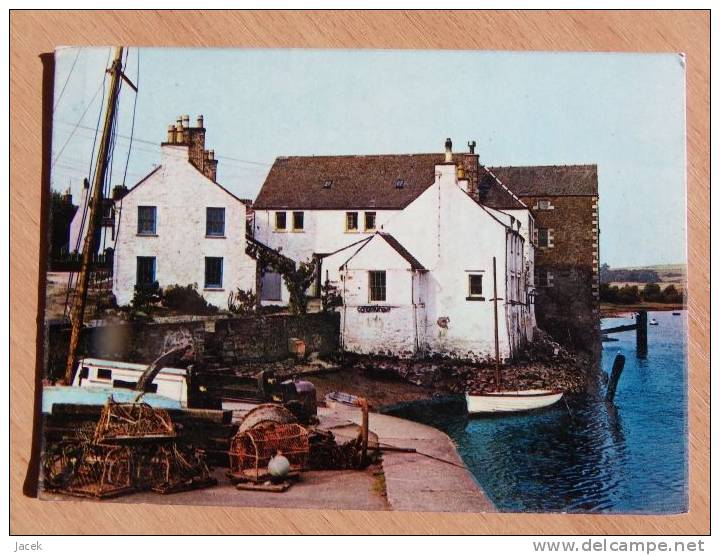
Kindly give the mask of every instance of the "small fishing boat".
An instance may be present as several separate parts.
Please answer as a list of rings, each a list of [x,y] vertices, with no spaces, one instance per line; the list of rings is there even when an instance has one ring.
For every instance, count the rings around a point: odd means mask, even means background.
[[[466,393],[467,410],[469,415],[492,413],[521,412],[548,407],[559,401],[563,395],[563,391],[557,390],[539,390],[504,391],[492,392],[478,394]]]
[[[468,414],[471,416],[487,414],[502,413],[523,412],[550,406],[559,401],[565,393],[561,390],[555,389],[532,389],[522,390],[502,389],[501,384],[500,357],[499,351],[498,324],[496,262],[496,258],[493,256],[493,299],[495,338],[495,382],[496,390],[478,393],[469,392],[465,393]]]
[[[652,318],[649,322],[649,325],[654,326],[660,325],[656,319]]]
[[[672,312],[672,315],[675,316],[680,316],[681,314],[681,312]]]

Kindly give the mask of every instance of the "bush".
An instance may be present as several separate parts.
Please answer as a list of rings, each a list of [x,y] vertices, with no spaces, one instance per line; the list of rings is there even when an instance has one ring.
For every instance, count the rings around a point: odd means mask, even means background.
[[[342,298],[337,287],[332,284],[329,280],[326,280],[321,289],[321,298],[322,308],[324,312],[328,312],[333,311],[334,308],[342,305]]]
[[[314,258],[307,262],[301,262],[295,270],[288,269],[283,274],[283,279],[289,292],[289,308],[293,314],[305,314],[307,311],[307,305],[308,301],[307,294],[307,290],[314,281],[317,264],[317,259]]]
[[[197,290],[197,284],[191,284],[186,286],[172,285],[166,287],[162,300],[163,306],[175,311],[186,314],[194,314],[203,315],[216,313],[219,309],[208,302]]]
[[[235,292],[231,292],[228,298],[228,310],[234,314],[243,315],[248,315],[254,313],[256,309],[257,296],[251,291],[246,291],[239,288]]]
[[[163,290],[159,287],[159,283],[156,281],[148,285],[135,285],[133,298],[131,302],[132,308],[135,310],[145,310],[151,306],[155,305],[161,301],[163,297]]]

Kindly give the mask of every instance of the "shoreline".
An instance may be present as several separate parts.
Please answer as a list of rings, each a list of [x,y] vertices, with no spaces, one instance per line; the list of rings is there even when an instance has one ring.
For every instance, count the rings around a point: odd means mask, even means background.
[[[639,311],[640,310],[645,310],[649,312],[674,311],[678,311],[687,310],[687,306],[681,304],[659,303],[642,303],[630,305],[625,305],[605,303],[600,303],[600,317],[616,317],[620,315]]]

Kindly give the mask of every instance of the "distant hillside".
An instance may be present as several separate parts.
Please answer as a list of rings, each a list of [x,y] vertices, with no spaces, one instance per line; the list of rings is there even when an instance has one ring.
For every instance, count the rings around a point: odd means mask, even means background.
[[[668,283],[685,284],[687,272],[685,264],[676,264],[656,265],[637,267],[632,267],[612,268],[607,264],[603,264],[600,269],[600,283]]]

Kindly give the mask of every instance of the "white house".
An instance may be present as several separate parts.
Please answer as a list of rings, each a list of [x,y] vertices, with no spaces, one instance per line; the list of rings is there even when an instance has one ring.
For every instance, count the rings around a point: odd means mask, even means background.
[[[229,293],[237,288],[253,291],[255,287],[255,261],[246,254],[246,208],[244,203],[215,181],[217,164],[213,151],[205,151],[205,130],[201,115],[196,127],[189,127],[189,117],[184,116],[168,130],[168,141],[161,144],[161,164],[135,185],[120,199],[115,202],[116,219],[113,288],[118,304],[125,305],[132,301],[135,286],[157,282],[160,286],[197,284],[199,292],[213,305],[226,307]]]
[[[83,252],[85,238],[87,234],[88,227],[89,209],[88,205],[89,183],[86,179],[80,192],[79,206],[70,223],[69,234],[68,252]],[[111,199],[103,199],[102,211],[95,234],[95,252],[102,253],[108,248],[114,248],[115,216],[113,203]]]
[[[497,324],[500,356],[508,359],[531,337],[534,320],[526,256],[532,252],[521,232],[523,223],[532,223],[530,212],[517,198],[513,198],[515,215],[479,203],[470,193],[478,187],[480,179],[492,179],[473,153],[453,154],[448,146],[446,154],[278,158],[255,202],[254,233],[259,240],[298,261],[315,257],[320,260],[320,281],[333,283],[343,296],[342,317],[343,344],[348,351],[405,356],[435,354],[480,360],[494,356],[495,328]],[[275,286],[272,299],[266,294],[264,281],[262,298],[286,303],[285,290]],[[493,286],[497,287],[498,305],[496,319]],[[493,258],[496,264],[496,277],[493,281]]]

